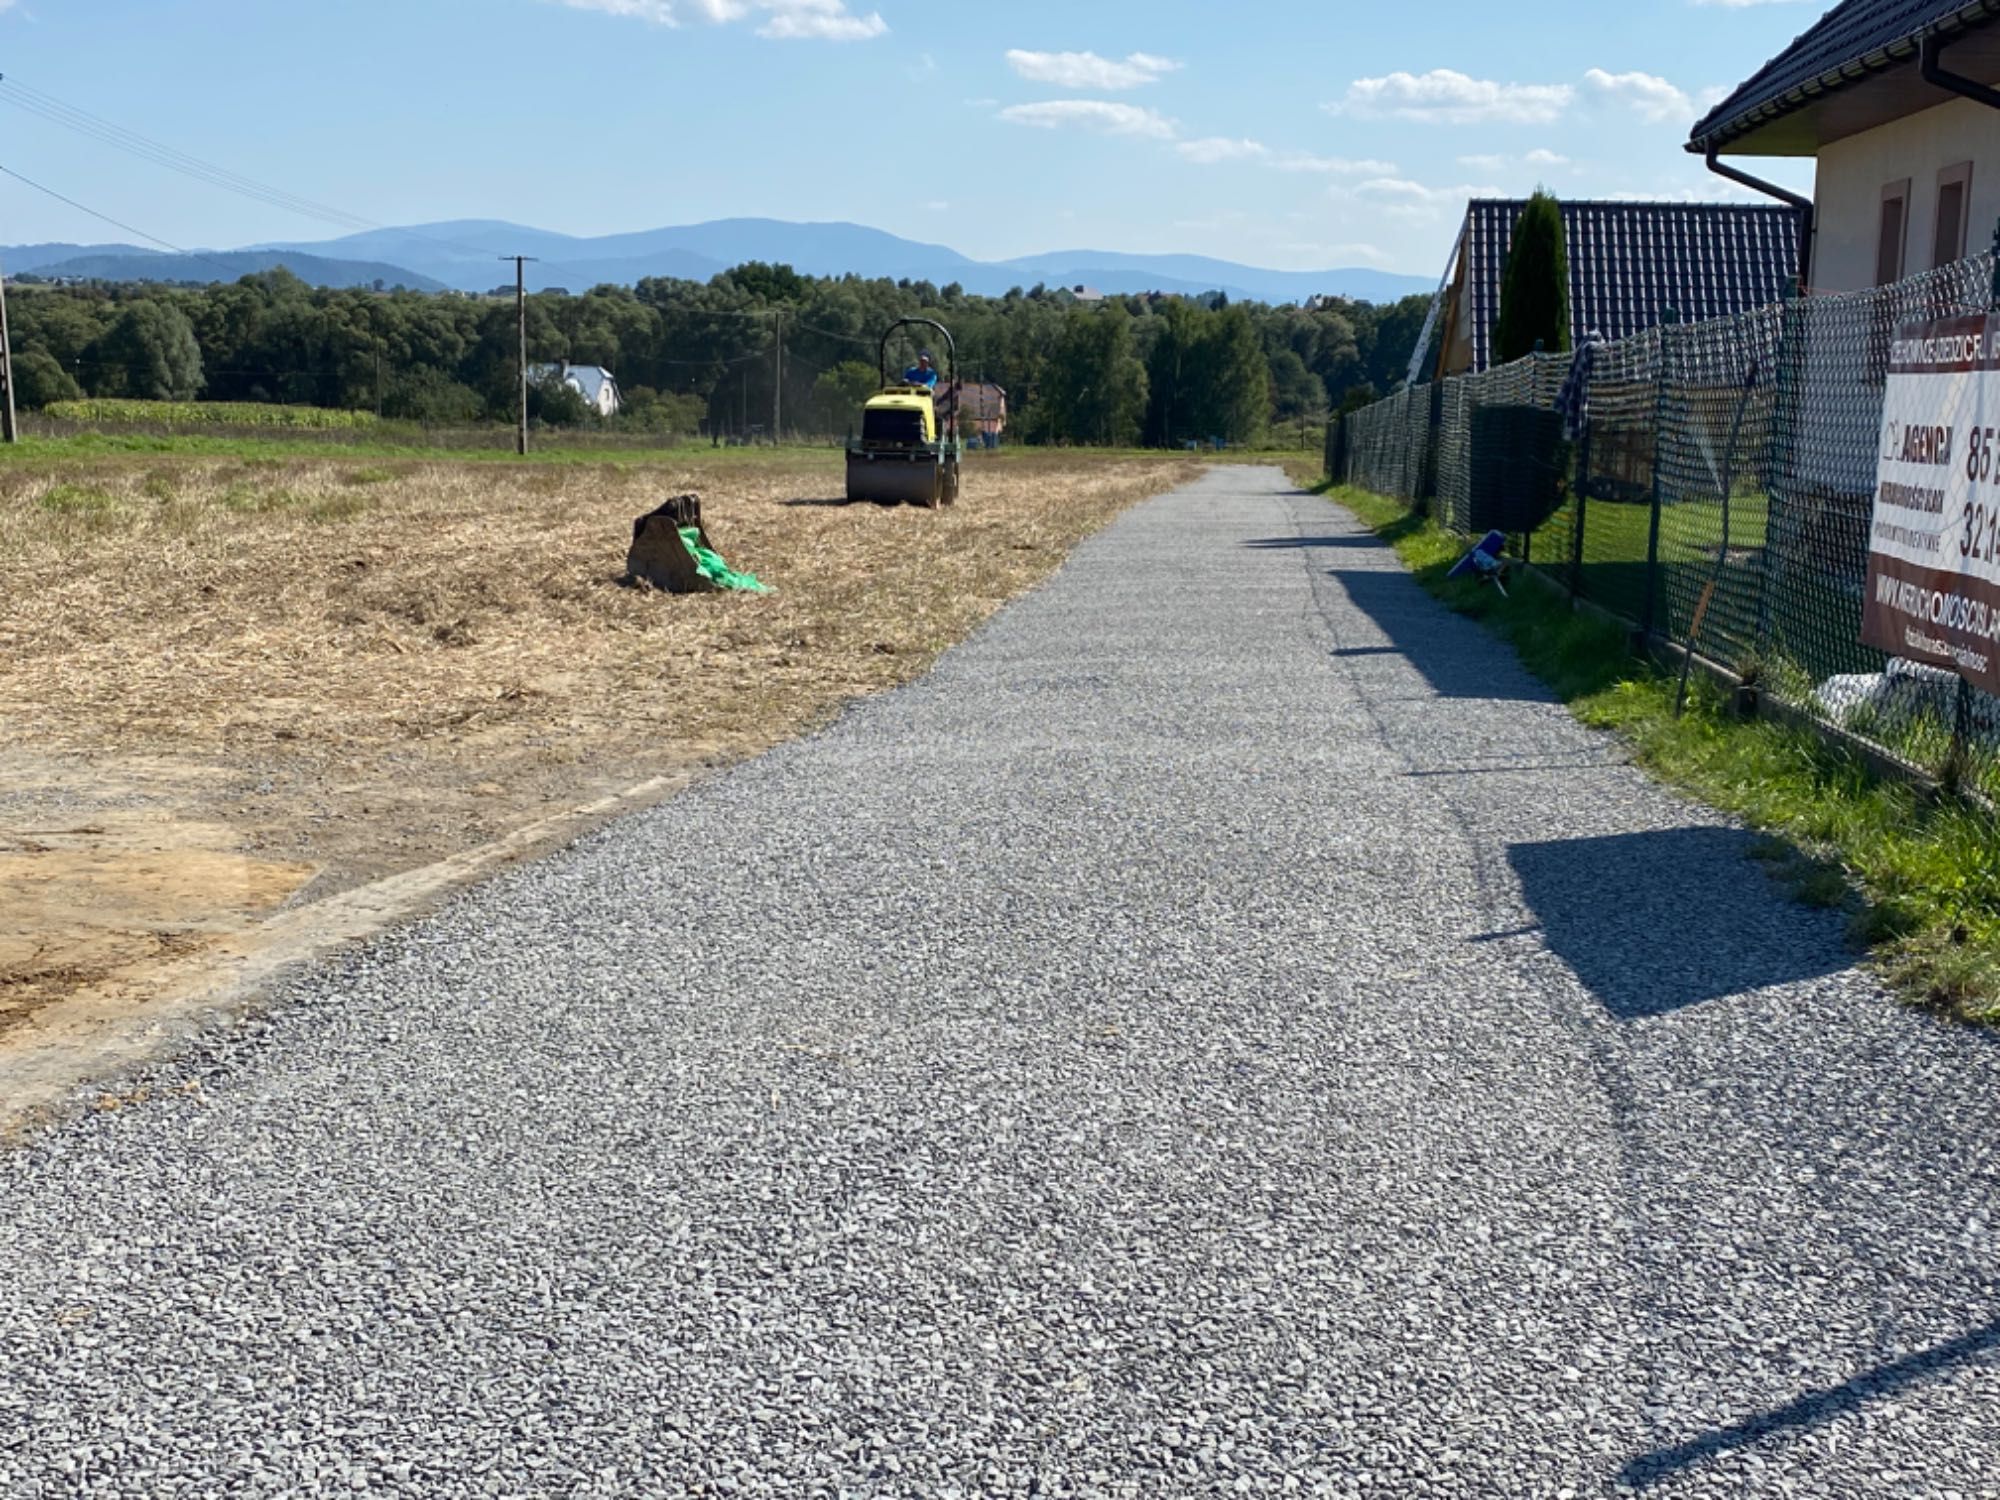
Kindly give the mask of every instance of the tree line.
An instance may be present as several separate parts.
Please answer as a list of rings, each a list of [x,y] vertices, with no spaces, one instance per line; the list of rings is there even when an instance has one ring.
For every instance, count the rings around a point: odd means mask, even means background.
[[[875,383],[879,331],[898,316],[933,317],[955,333],[961,378],[999,384],[1009,392],[1011,435],[1034,442],[1172,445],[1211,439],[1241,445],[1297,424],[1302,430],[1400,381],[1428,306],[1421,296],[1382,306],[1333,298],[1304,308],[1146,294],[1088,303],[1042,285],[993,298],[920,281],[802,276],[785,266],[745,263],[704,283],[664,278],[527,299],[529,362],[602,365],[616,374],[626,405],[612,425],[644,430],[737,433],[770,423],[777,397],[787,431],[842,432]],[[78,397],[274,402],[359,410],[444,426],[513,418],[519,337],[513,297],[312,288],[282,269],[212,286],[102,285],[18,287],[11,306],[17,403],[27,409]],[[532,395],[535,417],[554,424],[597,420],[558,382],[543,382]],[[891,352],[892,364],[915,353],[915,341]]]

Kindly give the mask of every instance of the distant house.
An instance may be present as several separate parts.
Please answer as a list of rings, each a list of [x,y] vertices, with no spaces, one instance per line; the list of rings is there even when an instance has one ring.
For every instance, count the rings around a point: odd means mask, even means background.
[[[1986,245],[2000,211],[2000,94],[1986,86],[2000,75],[2000,7],[1977,0],[1845,0],[1793,41],[1697,123],[1686,146],[1718,173],[1806,208],[1811,217],[1802,259],[1804,283],[1814,292],[1850,292],[1951,263]],[[1814,158],[1815,192],[1811,202],[1720,160],[1724,156]]]
[[[1072,287],[1057,288],[1054,295],[1060,300],[1088,305],[1100,304],[1105,301],[1105,294],[1095,289],[1082,284],[1078,284]]]
[[[998,384],[962,382],[943,388],[939,404],[948,413],[955,393],[961,432],[969,439],[985,447],[996,447],[1005,428],[1007,417],[1007,392]]]
[[[1572,201],[1562,203],[1570,286],[1570,324],[1577,335],[1592,329],[1608,339],[1626,338],[1660,324],[1670,307],[1682,322],[1728,316],[1781,300],[1794,272],[1800,212],[1789,206]],[[1483,371],[1493,363],[1502,278],[1513,234],[1526,200],[1474,200],[1469,203],[1454,266],[1445,283],[1438,375]]]
[[[622,405],[615,377],[611,372],[599,366],[573,365],[566,361],[556,363],[530,364],[529,370],[530,379],[537,382],[547,379],[556,379],[576,390],[588,406],[604,417],[615,416]]]

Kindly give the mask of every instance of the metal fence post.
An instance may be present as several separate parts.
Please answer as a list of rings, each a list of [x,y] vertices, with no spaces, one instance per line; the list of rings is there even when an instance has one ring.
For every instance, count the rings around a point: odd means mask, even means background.
[[[1782,545],[1781,512],[1788,510],[1792,487],[1790,466],[1798,449],[1800,369],[1806,346],[1804,297],[1795,283],[1787,285],[1780,307],[1778,345],[1774,355],[1774,375],[1770,427],[1765,446],[1766,462],[1762,477],[1766,508],[1766,534],[1758,566],[1757,602],[1753,642],[1760,662],[1770,657],[1770,599],[1774,566]]]
[[[1649,641],[1655,631],[1663,486],[1662,475],[1670,381],[1670,356],[1673,330],[1678,321],[1677,309],[1664,308],[1661,324],[1655,417],[1651,504],[1640,633],[1642,640]]]
[[[1570,595],[1573,603],[1581,595],[1583,560],[1591,453],[1591,424],[1586,417],[1579,440],[1575,475],[1574,520],[1570,565]]]
[[[1443,382],[1428,382],[1428,418],[1424,468],[1418,512],[1427,516],[1435,514],[1435,501],[1437,497],[1443,405]]]

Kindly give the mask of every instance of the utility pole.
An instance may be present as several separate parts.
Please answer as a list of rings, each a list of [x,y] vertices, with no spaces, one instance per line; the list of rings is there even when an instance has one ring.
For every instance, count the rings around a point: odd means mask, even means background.
[[[4,273],[0,273],[0,385],[4,385],[4,404],[0,406],[0,441],[11,445],[18,441],[11,341],[6,315]]]
[[[781,310],[777,315],[774,324],[772,444],[776,447],[780,441],[782,406],[783,353],[783,314]]]
[[[527,325],[525,305],[525,264],[539,258],[522,256],[502,256],[501,261],[512,261],[517,267],[518,380],[517,454],[524,457],[528,451],[528,392]]]

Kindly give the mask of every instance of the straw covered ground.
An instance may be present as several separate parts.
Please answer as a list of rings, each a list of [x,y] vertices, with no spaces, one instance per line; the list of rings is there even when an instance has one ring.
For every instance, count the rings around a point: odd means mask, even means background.
[[[842,505],[836,452],[664,456],[659,462],[530,466],[300,456],[201,458],[178,455],[30,459],[0,469],[0,1044],[79,990],[144,1002],[159,962],[234,940],[263,916],[462,851],[618,789],[740,757],[804,730],[850,698],[906,680],[1005,601],[1054,570],[1072,544],[1138,500],[1182,484],[1196,469],[1184,460],[1009,454],[969,468],[961,505],[945,512]],[[632,519],[669,494],[700,491],[710,533],[733,565],[760,575],[775,594],[675,597],[620,584]]]

